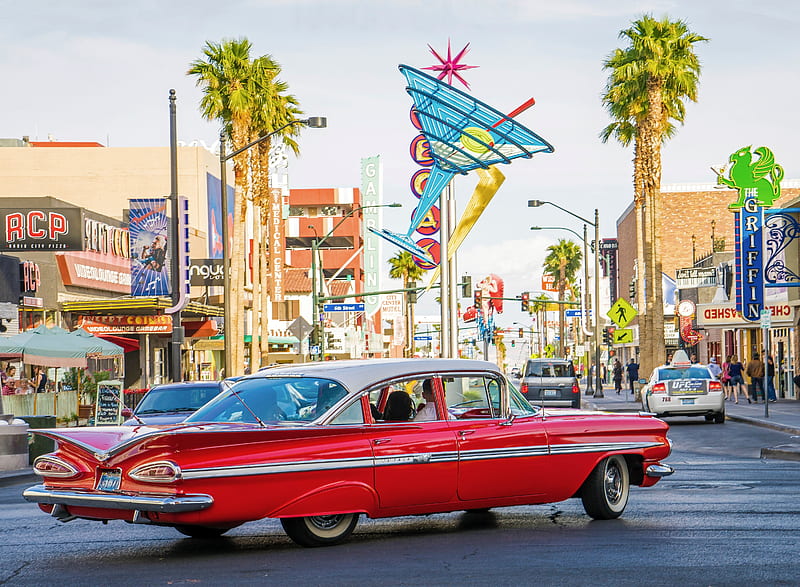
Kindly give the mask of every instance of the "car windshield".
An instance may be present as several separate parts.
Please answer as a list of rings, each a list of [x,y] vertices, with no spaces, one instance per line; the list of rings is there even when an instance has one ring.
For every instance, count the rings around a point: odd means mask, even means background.
[[[306,422],[314,420],[323,415],[349,392],[339,383],[327,379],[287,377],[254,377],[240,380],[232,385],[230,389],[221,394],[210,403],[188,418],[187,422],[261,422],[266,423],[289,422]]]
[[[691,366],[682,368],[672,367],[664,367],[659,369],[658,376],[659,381],[683,379],[713,379],[707,368],[703,366]]]
[[[216,385],[193,386],[181,384],[161,387],[155,387],[149,391],[135,409],[135,414],[139,415],[172,412],[189,412],[198,409],[220,393],[220,388]]]
[[[575,377],[575,372],[574,367],[572,363],[550,362],[532,362],[527,365],[526,376],[543,377]]]

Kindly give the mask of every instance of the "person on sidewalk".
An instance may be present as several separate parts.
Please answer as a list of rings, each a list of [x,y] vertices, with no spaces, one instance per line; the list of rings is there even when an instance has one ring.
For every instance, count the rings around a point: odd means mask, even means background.
[[[764,390],[763,386],[764,372],[764,363],[760,360],[760,356],[758,353],[754,353],[753,357],[747,364],[745,373],[750,379],[750,383],[752,391],[753,400],[758,404],[759,398],[764,399]]]
[[[735,403],[738,404],[738,395],[740,388],[749,404],[751,403],[750,396],[744,381],[744,367],[739,360],[737,355],[732,355],[729,367],[730,384],[732,388],[732,393]]]
[[[626,371],[630,390],[631,395],[635,393],[635,385],[638,381],[639,377],[639,364],[635,362],[634,358],[630,358],[628,363],[626,367]]]
[[[711,374],[715,379],[719,380],[722,372],[722,369],[717,362],[716,357],[711,357],[708,365],[708,369]]]
[[[731,355],[727,355],[722,365],[722,371],[720,376],[720,380],[724,391],[725,400],[728,401],[730,398],[733,390],[730,377],[729,369],[731,362]]]
[[[774,385],[775,366],[774,359],[770,354],[767,357],[766,369],[767,385],[767,394],[769,402],[777,402],[776,391]]]
[[[613,378],[615,389],[617,394],[620,394],[622,389],[623,367],[619,360],[620,359],[615,359],[613,366]]]

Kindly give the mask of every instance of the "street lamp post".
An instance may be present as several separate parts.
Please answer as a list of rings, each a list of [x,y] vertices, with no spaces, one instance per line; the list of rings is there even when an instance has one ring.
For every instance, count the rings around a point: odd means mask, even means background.
[[[593,332],[587,328],[590,308],[588,302],[589,265],[588,254],[589,240],[587,234],[587,226],[585,222],[583,225],[583,237],[575,231],[566,227],[552,226],[543,227],[533,226],[530,230],[564,230],[570,232],[578,237],[583,242],[584,254],[583,252],[584,278],[582,292],[582,306],[583,318],[581,321],[581,326],[584,337],[591,336]],[[592,388],[591,375],[587,373],[587,394]],[[582,360],[588,365],[588,356],[590,353],[586,351]]]
[[[232,352],[230,332],[231,318],[230,281],[230,261],[228,215],[227,184],[227,161],[256,145],[268,139],[286,128],[298,124],[313,128],[325,128],[327,124],[327,117],[310,117],[302,120],[294,120],[273,131],[261,136],[231,153],[226,154],[226,138],[224,129],[220,134],[220,149],[219,153],[220,169],[220,184],[222,223],[223,281],[224,294],[223,305],[225,334],[223,338],[226,376],[233,375]]]
[[[600,306],[599,293],[600,265],[599,261],[600,249],[599,222],[599,210],[595,209],[594,218],[594,222],[580,216],[550,201],[534,200],[528,200],[528,207],[539,207],[545,204],[549,204],[587,224],[594,225],[594,238],[595,274],[593,307],[595,350],[594,355],[595,375],[595,388],[594,397],[604,397],[601,384],[600,353],[601,338],[600,333],[600,318],[599,314]]]
[[[316,229],[312,224],[307,227],[314,231],[315,237],[312,243],[311,249],[312,253],[311,263],[312,279],[312,332],[315,336],[319,347],[319,352],[315,355],[320,358],[324,353],[324,340],[322,322],[320,318],[319,298],[322,297],[319,291],[324,280],[323,267],[320,259],[318,259],[320,245],[321,245],[330,237],[343,222],[361,210],[367,209],[389,207],[395,208],[403,206],[398,203],[358,206],[353,208],[336,223],[325,235],[320,238],[317,234]]]
[[[230,330],[231,324],[231,301],[230,248],[228,244],[228,199],[227,188],[228,178],[226,162],[255,145],[263,142],[284,129],[297,124],[301,124],[310,128],[325,128],[328,124],[328,119],[323,116],[314,116],[301,120],[294,120],[273,131],[263,135],[230,153],[225,153],[225,130],[219,134],[219,160],[220,194],[222,201],[222,282],[224,290],[223,295],[223,318],[225,326],[225,334],[223,341],[225,352],[225,372],[227,376],[233,375],[233,366]]]

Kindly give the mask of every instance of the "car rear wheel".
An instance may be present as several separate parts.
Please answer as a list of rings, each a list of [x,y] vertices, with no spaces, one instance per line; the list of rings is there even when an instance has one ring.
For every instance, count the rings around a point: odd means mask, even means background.
[[[725,422],[725,412],[723,411],[724,412],[719,412],[715,414],[714,413],[713,420],[716,425],[717,424],[724,424]]]
[[[584,483],[581,493],[582,502],[586,513],[593,518],[603,520],[618,518],[625,509],[629,495],[629,485],[630,477],[628,468],[624,458],[618,455],[614,455],[606,458],[597,465]]]
[[[327,546],[337,544],[345,540],[352,533],[358,522],[359,514],[354,513],[341,514],[292,518],[281,518],[281,523],[287,535],[296,543],[301,546],[310,547]]]
[[[192,538],[205,539],[213,539],[221,536],[231,528],[218,528],[202,526],[188,525],[178,525],[174,528],[181,533]]]

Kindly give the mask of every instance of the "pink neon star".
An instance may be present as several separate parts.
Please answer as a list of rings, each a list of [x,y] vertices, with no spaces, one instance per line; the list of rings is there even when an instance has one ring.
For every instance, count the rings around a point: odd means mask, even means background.
[[[428,46],[432,54],[440,61],[440,65],[436,65],[423,68],[425,69],[439,72],[437,78],[442,81],[447,76],[447,82],[450,86],[454,77],[463,84],[469,90],[469,85],[461,76],[458,72],[464,70],[479,67],[477,66],[463,64],[458,62],[468,53],[469,43],[454,57],[451,56],[451,48],[450,41],[448,38],[447,57],[445,60],[429,45]]]

